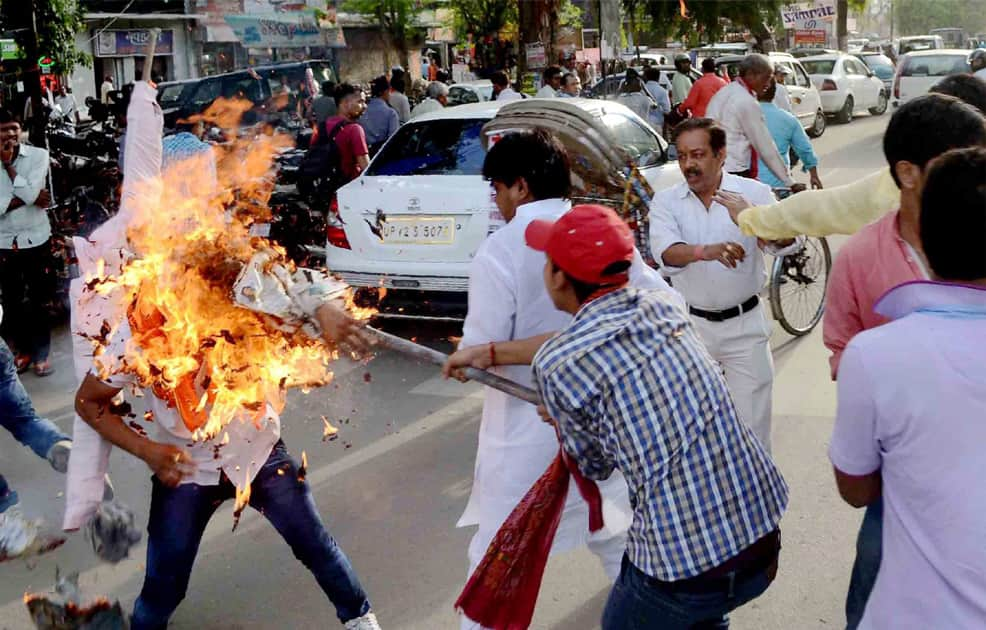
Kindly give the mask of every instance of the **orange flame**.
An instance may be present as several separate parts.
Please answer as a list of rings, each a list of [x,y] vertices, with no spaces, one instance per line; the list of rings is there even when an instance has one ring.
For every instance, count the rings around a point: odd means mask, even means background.
[[[286,388],[320,386],[331,382],[330,362],[338,357],[335,349],[300,332],[284,332],[273,319],[233,304],[232,287],[239,272],[257,252],[268,252],[272,264],[295,270],[282,248],[248,233],[252,222],[269,219],[268,201],[273,188],[272,157],[292,142],[288,137],[269,133],[251,134],[216,150],[217,190],[206,186],[201,175],[208,170],[207,157],[192,157],[170,167],[138,194],[141,201],[128,227],[129,248],[137,255],[116,275],[106,278],[104,265],[97,265],[93,290],[130,306],[129,317],[133,334],[122,356],[105,356],[106,339],[94,341],[100,375],[126,372],[136,376],[138,383],[177,408],[196,441],[214,438],[233,420],[259,422],[270,408],[279,413],[284,407]],[[220,100],[201,115],[201,119],[231,127],[246,108],[242,103]],[[357,318],[369,318],[375,310],[354,308],[351,292],[348,300]]]
[[[686,5],[685,0],[679,0],[679,4],[680,14],[683,19],[688,19],[688,13]]]

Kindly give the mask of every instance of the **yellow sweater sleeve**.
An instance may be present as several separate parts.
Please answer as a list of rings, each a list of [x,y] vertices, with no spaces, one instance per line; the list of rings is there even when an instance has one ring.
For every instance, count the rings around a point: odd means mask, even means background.
[[[899,205],[899,191],[888,169],[884,169],[853,183],[821,190],[805,191],[773,204],[748,208],[739,214],[737,222],[743,233],[768,240],[788,239],[802,234],[819,237],[834,234],[852,234]]]

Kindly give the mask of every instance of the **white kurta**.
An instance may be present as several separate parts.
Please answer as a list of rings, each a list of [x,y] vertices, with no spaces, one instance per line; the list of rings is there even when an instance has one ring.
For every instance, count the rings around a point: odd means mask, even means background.
[[[554,307],[543,283],[544,254],[527,247],[524,236],[527,225],[536,218],[555,220],[570,209],[570,203],[561,199],[548,199],[521,206],[513,220],[489,237],[479,249],[470,269],[469,306],[461,347],[526,338],[560,330],[567,326],[572,318]],[[499,527],[535,482],[546,470],[558,451],[559,445],[553,429],[541,420],[534,406],[487,387],[480,431],[472,495],[457,526],[480,525],[469,550],[471,570],[478,564]],[[587,506],[572,483],[552,552],[568,550],[594,540],[615,540],[615,566],[605,568],[615,575],[623,549],[625,533],[632,517],[625,480],[617,473],[600,485],[603,499],[605,528],[589,537]],[[646,266],[639,254],[631,270],[631,283],[637,286],[672,290],[656,271]],[[530,387],[535,387],[530,366],[502,366],[494,369],[500,375]]]

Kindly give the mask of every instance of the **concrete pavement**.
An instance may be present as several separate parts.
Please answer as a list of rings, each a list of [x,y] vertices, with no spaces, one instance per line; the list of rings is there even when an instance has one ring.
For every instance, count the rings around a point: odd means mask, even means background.
[[[368,365],[340,364],[335,385],[307,395],[292,394],[284,419],[284,440],[297,459],[305,450],[309,460],[309,479],[327,526],[352,559],[386,629],[429,630],[458,627],[452,604],[466,578],[465,550],[473,529],[454,529],[471,487],[481,396],[479,388],[442,381],[431,368],[385,354]],[[835,405],[835,395],[819,330],[797,341],[775,332],[774,455],[791,487],[791,504],[782,526],[784,543],[779,576],[765,596],[732,615],[737,629],[834,628],[844,624],[842,609],[860,515],[838,499],[826,453]],[[174,616],[173,627],[234,629],[334,627],[334,611],[305,569],[259,514],[248,511],[233,535],[230,502],[215,515],[206,533],[185,601]],[[32,561],[0,564],[0,628],[29,628],[21,597],[26,590],[45,589],[53,582],[55,568],[82,571],[82,584],[92,592],[120,598],[128,609],[141,588],[144,546],[117,566],[100,565],[79,535],[73,535],[63,549]],[[549,563],[533,627],[573,630],[596,628],[609,586],[596,560],[585,551],[555,557]],[[820,172],[826,185],[846,183],[884,166],[880,141],[888,117],[861,117],[849,125],[833,125],[814,144],[821,158]],[[63,503],[63,478],[6,436],[0,438],[0,470],[20,493],[25,511],[59,525]],[[69,339],[63,330],[55,344],[56,375],[44,380],[28,375],[23,378],[40,411],[70,430],[73,387]],[[145,524],[149,505],[149,473],[143,463],[117,451],[110,466],[119,497],[137,512],[139,522]],[[342,428],[337,441],[321,442],[321,414]],[[417,327],[413,334],[440,339],[450,330]]]

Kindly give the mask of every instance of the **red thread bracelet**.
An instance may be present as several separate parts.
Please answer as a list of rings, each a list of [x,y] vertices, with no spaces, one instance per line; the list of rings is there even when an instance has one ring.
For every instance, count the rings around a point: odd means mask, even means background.
[[[490,360],[491,366],[496,366],[496,361],[495,342],[490,342],[489,345]]]

